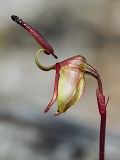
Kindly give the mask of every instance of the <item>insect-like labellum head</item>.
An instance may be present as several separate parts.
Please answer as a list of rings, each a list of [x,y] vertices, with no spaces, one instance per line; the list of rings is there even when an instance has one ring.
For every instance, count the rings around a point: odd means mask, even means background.
[[[44,50],[44,53],[48,55],[50,54],[54,56],[54,58],[58,59],[57,58],[57,57],[54,53],[54,51],[50,44],[48,43],[40,33],[25,22],[21,19],[18,18],[20,17],[13,15],[11,17],[12,20],[27,30],[35,39],[41,46]]]

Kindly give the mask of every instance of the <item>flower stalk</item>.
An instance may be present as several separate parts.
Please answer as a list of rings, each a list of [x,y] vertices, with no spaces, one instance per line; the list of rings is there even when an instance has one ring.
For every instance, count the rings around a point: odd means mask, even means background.
[[[109,100],[109,95],[106,103],[105,105],[105,96],[103,94],[102,82],[100,76],[96,70],[90,65],[87,64],[87,68],[90,70],[90,74],[91,72],[94,73],[98,83],[98,89],[96,91],[97,100],[98,104],[99,112],[101,117],[100,128],[100,138],[99,142],[100,140],[99,145],[99,160],[104,160],[105,156],[105,141],[106,125],[106,110],[107,104]],[[89,72],[88,69],[87,72]]]
[[[97,100],[99,112],[101,117],[100,130],[100,135],[99,156],[99,160],[104,160],[105,154],[105,143],[106,123],[106,110],[107,104],[109,100],[109,96],[106,103],[105,102],[105,97],[103,94],[102,82],[99,74],[96,69],[95,69],[90,65],[89,65],[84,57],[79,55],[57,63],[49,67],[44,66],[39,63],[38,57],[41,52],[43,52],[48,55],[52,54],[54,58],[58,58],[57,57],[54,53],[53,49],[40,33],[34,29],[25,22],[18,17],[13,15],[12,17],[11,15],[12,20],[27,30],[36,40],[39,43],[43,49],[38,50],[35,56],[35,61],[38,68],[44,71],[56,70],[56,71],[53,96],[50,102],[45,110],[45,113],[49,111],[49,110],[55,102],[57,99],[58,101],[58,108],[55,115],[56,116],[60,115],[60,114],[65,112],[74,104],[81,98],[83,97],[85,88],[85,74],[89,74],[96,78],[98,83],[98,88],[96,91]]]

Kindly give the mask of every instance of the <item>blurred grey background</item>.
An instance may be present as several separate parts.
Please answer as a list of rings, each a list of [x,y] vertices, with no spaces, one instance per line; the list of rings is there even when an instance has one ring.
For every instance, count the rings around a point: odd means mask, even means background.
[[[53,92],[55,71],[45,72],[39,70],[35,64],[34,59],[35,53],[40,47],[29,33],[12,21],[10,17],[14,14],[18,16],[44,35],[44,36],[53,47],[57,56],[59,57],[58,61],[60,61],[76,55],[82,55],[86,57],[87,61],[99,71],[103,82],[104,94],[110,96],[110,99],[107,110],[107,126],[106,149],[106,160],[120,160],[120,151],[119,153],[120,144],[120,73],[120,4],[119,0],[62,0],[33,0],[27,1],[9,0],[0,0],[0,160],[62,160],[98,160],[99,127],[100,117],[98,111],[96,99],[96,92],[97,84],[95,79],[89,76],[86,76],[86,88],[84,97],[76,104],[64,114],[57,117],[52,117],[57,108],[57,101],[52,107],[48,114],[43,114],[44,110],[51,99]],[[51,56],[41,55],[40,60],[42,64],[48,65],[58,62]]]

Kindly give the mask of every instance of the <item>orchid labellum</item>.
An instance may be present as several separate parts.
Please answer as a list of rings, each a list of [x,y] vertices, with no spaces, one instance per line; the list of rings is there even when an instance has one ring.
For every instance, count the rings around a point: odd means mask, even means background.
[[[54,90],[52,99],[46,109],[45,112],[49,112],[48,111],[56,100],[58,100],[58,107],[57,111],[55,115],[56,116],[64,112],[65,112],[83,96],[85,87],[85,74],[87,74],[91,75],[97,79],[98,84],[98,88],[96,92],[98,105],[99,111],[101,117],[100,134],[100,149],[99,160],[104,160],[104,153],[105,139],[106,119],[106,108],[109,98],[109,96],[106,103],[105,102],[105,96],[103,95],[103,91],[101,79],[97,71],[90,65],[89,65],[84,57],[79,55],[57,63],[52,66],[48,67],[43,66],[39,63],[38,58],[39,53],[43,52],[48,55],[52,54],[54,58],[57,58],[52,47],[51,47],[41,34],[19,18],[19,17],[13,15],[12,17],[11,15],[12,20],[14,21],[27,30],[36,40],[41,46],[43,49],[38,50],[35,56],[35,61],[37,65],[41,70],[45,71],[56,70],[55,82],[54,86]]]

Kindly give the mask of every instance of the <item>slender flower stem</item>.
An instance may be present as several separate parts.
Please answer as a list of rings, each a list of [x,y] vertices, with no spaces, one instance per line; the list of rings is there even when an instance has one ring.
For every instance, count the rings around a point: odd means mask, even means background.
[[[109,98],[109,96],[106,104],[105,103],[105,96],[103,94],[102,82],[99,74],[92,66],[86,63],[85,66],[85,70],[83,71],[87,71],[86,72],[91,74],[97,79],[98,85],[98,89],[96,91],[97,100],[98,104],[99,111],[101,118],[100,129],[100,133],[99,148],[99,160],[104,160],[105,154],[105,141],[106,125],[106,108]]]
[[[100,129],[100,135],[99,146],[100,144],[99,149],[99,160],[104,160],[105,156],[105,141],[106,127],[106,111],[105,96],[103,94],[102,83],[101,79],[98,73],[98,77],[97,79],[98,83],[98,87],[99,93],[96,92],[97,94],[98,105],[101,118]]]
[[[102,110],[104,109],[104,113],[101,112],[103,111],[100,111],[101,120],[100,127],[100,140],[99,144],[100,142],[99,146],[100,144],[99,149],[99,160],[104,160],[105,156],[105,141],[106,127],[106,111],[105,98],[103,94],[102,84],[101,79],[98,73],[98,80],[97,78],[98,83],[99,91],[101,95],[101,97],[100,98],[98,96],[98,104],[99,110]],[[99,99],[100,99],[102,99],[100,101],[102,102],[99,103]]]
[[[105,144],[105,139],[106,125],[106,113],[102,115],[101,116],[100,132],[100,145],[99,156],[99,160],[104,160]]]
[[[105,140],[106,126],[106,109],[105,100],[105,96],[103,94],[102,84],[101,79],[98,73],[98,79],[97,77],[98,85],[98,91],[96,92],[97,94],[98,105],[101,118],[100,129],[100,135],[99,146],[100,144],[99,149],[99,160],[104,160],[105,154]]]

